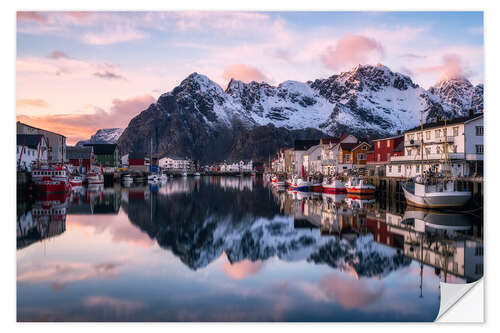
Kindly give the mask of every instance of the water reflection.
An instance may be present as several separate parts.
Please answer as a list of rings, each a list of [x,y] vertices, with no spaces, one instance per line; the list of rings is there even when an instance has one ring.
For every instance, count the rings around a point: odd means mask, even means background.
[[[246,321],[278,320],[295,321],[432,321],[439,310],[439,281],[462,283],[477,280],[482,274],[482,221],[471,215],[406,209],[402,202],[389,202],[371,197],[299,193],[272,190],[258,178],[232,177],[175,178],[157,186],[132,184],[127,188],[98,186],[74,191],[71,196],[42,201],[21,200],[18,204],[17,263],[18,320],[93,321],[225,321],[229,320]]]

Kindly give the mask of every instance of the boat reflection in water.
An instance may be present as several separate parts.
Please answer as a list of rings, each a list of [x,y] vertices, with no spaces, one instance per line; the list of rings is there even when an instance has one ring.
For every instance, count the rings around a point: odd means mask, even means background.
[[[203,177],[174,178],[159,184],[88,188],[73,192],[66,202],[66,228],[49,242],[20,246],[21,234],[27,241],[36,202],[18,207],[18,224],[25,227],[18,229],[17,283],[18,295],[17,314],[20,321],[306,321],[433,321],[439,310],[439,282],[444,281],[458,283],[474,281],[482,276],[482,221],[470,215],[456,216],[410,208],[406,211],[403,203],[349,195],[299,192],[268,186],[258,177]],[[406,309],[399,312],[393,305]]]

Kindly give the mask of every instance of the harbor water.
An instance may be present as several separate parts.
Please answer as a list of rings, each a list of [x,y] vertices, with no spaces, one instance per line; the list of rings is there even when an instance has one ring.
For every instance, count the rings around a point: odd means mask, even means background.
[[[292,192],[274,188],[261,177],[202,176],[168,179],[164,184],[98,185],[74,189],[70,195],[53,195],[42,199],[32,198],[26,193],[17,198],[17,321],[362,321],[433,321],[439,312],[440,282],[466,283],[478,280],[483,274],[483,219],[481,210],[473,209],[464,212],[423,210],[407,207],[402,194],[363,197]]]

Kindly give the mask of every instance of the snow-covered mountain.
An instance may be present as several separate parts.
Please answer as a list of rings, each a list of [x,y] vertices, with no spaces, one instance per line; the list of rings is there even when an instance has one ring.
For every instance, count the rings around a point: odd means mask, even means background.
[[[78,146],[83,146],[84,144],[93,143],[116,143],[123,132],[125,130],[122,128],[111,128],[107,129],[99,129],[94,135],[93,134],[89,140],[84,140],[80,141],[75,145]]]
[[[483,109],[483,85],[480,84],[473,86],[470,81],[462,77],[458,77],[438,82],[428,90],[429,92],[440,98],[442,102],[451,107],[456,114],[463,114],[463,110],[472,109],[476,112],[481,112]]]
[[[119,141],[122,150],[145,149],[149,144],[149,138],[153,137],[153,149],[159,154],[180,154],[203,160],[214,160],[227,158],[240,135],[260,126],[273,125],[290,131],[311,128],[321,131],[327,135],[335,135],[348,132],[359,136],[388,135],[418,125],[423,114],[424,120],[429,121],[439,117],[451,118],[465,114],[466,109],[473,107],[478,111],[482,109],[482,85],[474,87],[467,81],[452,80],[443,82],[427,91],[413,82],[411,78],[380,65],[359,65],[349,71],[334,75],[328,78],[305,82],[286,81],[276,86],[255,82],[245,83],[232,79],[225,90],[205,76],[197,73],[191,74],[170,92],[161,95],[157,102],[131,120]],[[215,145],[219,147],[212,153],[206,153]]]

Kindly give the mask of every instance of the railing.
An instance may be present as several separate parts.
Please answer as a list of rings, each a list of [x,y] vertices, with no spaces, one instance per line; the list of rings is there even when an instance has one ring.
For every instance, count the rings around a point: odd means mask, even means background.
[[[391,158],[391,162],[413,161],[420,160],[421,158],[420,154],[416,155],[412,155],[408,156],[409,155],[401,156],[392,156]],[[423,159],[424,160],[439,160],[444,158],[444,153],[439,153],[441,154],[424,154]],[[463,153],[449,153],[448,155],[449,159],[465,159],[465,154]]]

